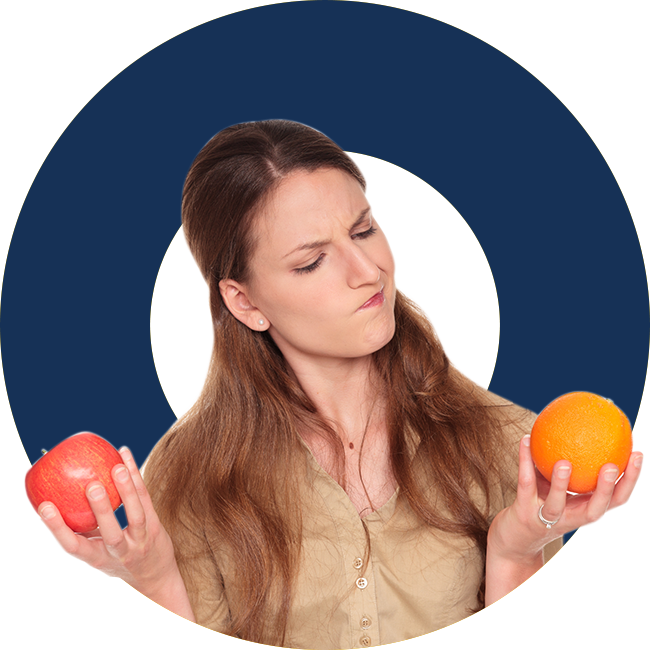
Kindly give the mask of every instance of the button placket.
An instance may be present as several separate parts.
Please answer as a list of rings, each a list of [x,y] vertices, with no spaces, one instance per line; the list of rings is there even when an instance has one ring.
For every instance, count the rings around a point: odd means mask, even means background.
[[[366,556],[359,552],[359,556],[363,557],[362,564],[357,580],[362,580],[365,585],[362,589],[358,584],[355,593],[355,605],[356,621],[351,621],[352,629],[356,628],[357,636],[352,638],[352,643],[358,648],[374,647],[384,642],[380,633],[381,626],[378,613],[376,571],[381,575],[381,562],[377,566],[373,550],[382,550],[382,546],[376,541],[384,526],[384,521],[383,517],[371,515],[366,520],[367,528],[370,538],[370,553]]]
[[[344,562],[342,568],[347,584],[351,587],[347,600],[349,607],[348,614],[349,634],[347,647],[358,648],[370,647],[374,644],[380,643],[379,628],[376,622],[378,617],[377,610],[372,553],[368,554],[367,530],[354,510],[355,519],[354,524],[350,520],[350,525],[339,528],[338,532],[342,540],[345,552],[341,558]],[[372,627],[372,636],[360,626],[360,620],[365,617],[375,622]],[[350,515],[354,506],[346,502],[346,506],[351,505]],[[372,552],[372,542],[369,550]]]
[[[325,531],[339,551],[338,554],[340,575],[348,586],[345,609],[347,624],[341,631],[341,640],[337,647],[364,648],[380,643],[378,615],[375,588],[375,574],[371,555],[366,558],[368,551],[372,552],[372,542],[368,550],[368,531],[355,507],[341,488],[320,466],[313,455],[309,452],[309,458],[317,473],[318,481],[314,481],[314,488],[322,499],[322,504],[332,521],[332,528]],[[371,637],[367,630],[360,626],[360,620],[365,617],[373,621]],[[371,519],[369,523],[371,528],[377,528],[377,523]],[[371,538],[377,536],[371,532]]]

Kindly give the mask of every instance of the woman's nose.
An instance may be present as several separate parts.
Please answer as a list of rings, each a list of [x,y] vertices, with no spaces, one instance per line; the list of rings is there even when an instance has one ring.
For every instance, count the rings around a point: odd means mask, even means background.
[[[348,254],[348,283],[350,287],[355,288],[365,285],[372,284],[379,282],[381,275],[379,268],[361,249],[356,246],[352,246]]]

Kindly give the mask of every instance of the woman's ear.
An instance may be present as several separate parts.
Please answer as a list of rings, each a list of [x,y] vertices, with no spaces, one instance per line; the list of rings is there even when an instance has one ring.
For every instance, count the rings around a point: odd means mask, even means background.
[[[267,320],[258,308],[253,305],[249,298],[246,288],[238,282],[227,279],[219,282],[220,293],[225,305],[235,318],[254,331],[263,331],[268,329],[269,325]]]

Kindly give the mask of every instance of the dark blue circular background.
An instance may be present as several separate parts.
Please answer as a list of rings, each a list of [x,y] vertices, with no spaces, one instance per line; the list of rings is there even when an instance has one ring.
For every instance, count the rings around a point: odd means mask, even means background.
[[[281,117],[313,125],[346,149],[384,159],[414,173],[444,195],[464,217],[482,245],[493,272],[500,303],[501,339],[491,390],[537,412],[564,391],[589,390],[612,398],[634,422],[640,404],[648,359],[649,311],[646,275],[634,225],[618,185],[595,145],[574,117],[551,92],[510,58],[466,33],[421,15],[388,7],[352,2],[302,2],[258,8],[220,18],[177,36],[132,64],[92,99],[61,136],[36,177],[17,222],[7,261],[2,297],[2,355],[8,395],[18,430],[31,462],[71,433],[87,429],[131,448],[140,463],[175,419],[157,379],[150,343],[150,306],[155,280],[165,252],[180,225],[180,197],[184,177],[195,155],[212,135],[231,123]]]

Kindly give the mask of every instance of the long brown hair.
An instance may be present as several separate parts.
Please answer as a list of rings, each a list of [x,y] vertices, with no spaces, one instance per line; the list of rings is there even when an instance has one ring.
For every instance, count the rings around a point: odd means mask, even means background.
[[[254,332],[233,317],[221,299],[219,280],[230,279],[245,283],[255,246],[253,222],[279,182],[293,171],[335,168],[350,174],[365,188],[364,178],[352,160],[330,139],[306,125],[280,120],[233,125],[214,136],[197,156],[186,178],[182,206],[183,226],[191,250],[209,286],[215,343],[207,380],[198,402],[162,439],[147,462],[145,477],[159,517],[174,540],[183,539],[183,547],[175,543],[178,564],[192,595],[192,564],[207,549],[236,575],[227,597],[230,610],[229,633],[249,640],[274,645],[283,645],[301,539],[301,513],[293,498],[302,452],[298,431],[306,427],[328,437],[335,455],[343,453],[339,438],[288,371],[284,359],[267,332]],[[490,487],[502,457],[497,433],[502,423],[473,384],[452,368],[426,316],[398,291],[395,306],[396,330],[392,340],[372,356],[385,395],[390,459],[401,497],[423,522],[442,531],[470,537],[485,555],[489,522]],[[437,486],[435,500],[426,486]],[[478,602],[484,603],[482,584]]]

